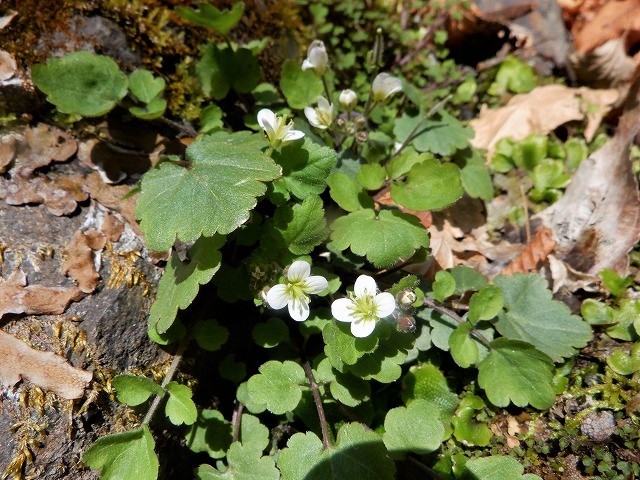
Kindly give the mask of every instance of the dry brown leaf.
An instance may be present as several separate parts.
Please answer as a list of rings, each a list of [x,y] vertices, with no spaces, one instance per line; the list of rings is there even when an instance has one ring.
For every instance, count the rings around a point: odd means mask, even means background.
[[[614,137],[580,164],[564,194],[559,201],[549,207],[535,217],[554,232],[554,237],[557,242],[556,255],[576,270],[588,274],[596,274],[604,268],[611,268],[624,276],[628,265],[627,254],[640,238],[640,199],[630,160],[630,147],[632,140],[640,129],[640,75],[638,75],[629,91],[625,109]]]
[[[4,81],[9,79],[13,77],[17,69],[17,64],[15,58],[8,52],[4,50],[0,50],[0,81]]]
[[[532,134],[546,135],[560,125],[573,120],[588,119],[588,124],[585,130],[585,137],[590,139],[608,108],[618,99],[618,90],[594,90],[584,87],[575,89],[559,85],[549,85],[536,88],[529,93],[516,95],[503,107],[496,109],[481,108],[480,117],[469,122],[475,131],[475,137],[470,141],[474,147],[488,150],[492,152],[497,142],[503,138],[511,138],[515,140],[521,140]]]
[[[26,275],[20,271],[16,271],[6,280],[0,282],[0,318],[9,313],[33,315],[44,314],[60,314],[64,312],[71,301],[78,301],[83,295],[79,288],[47,287],[36,285],[27,285]]]
[[[118,213],[123,217],[138,236],[143,237],[136,219],[135,210],[137,195],[125,198],[122,198],[131,191],[131,186],[121,185],[115,186],[105,184],[98,172],[94,172],[86,176],[84,183],[84,188],[95,201],[107,208]]]
[[[4,173],[8,167],[14,159],[17,151],[18,141],[18,136],[11,134],[0,137],[0,173]]]
[[[15,11],[0,17],[0,30],[4,29],[18,14],[19,13]]]
[[[122,235],[124,231],[124,224],[113,214],[106,212],[101,228],[102,232],[104,235],[107,241],[114,243],[118,241]]]
[[[623,36],[629,36],[637,38],[640,33],[640,2],[637,0],[624,0],[620,1],[607,1],[577,32],[574,28],[574,44],[577,49],[582,52],[588,52],[610,40],[619,38]]]
[[[583,83],[595,88],[601,88],[622,86],[628,84],[639,61],[628,55],[623,38],[619,38],[610,40],[588,52],[575,51],[569,55],[569,59],[578,80]]]
[[[553,233],[548,227],[542,227],[537,232],[533,239],[501,273],[508,275],[515,273],[526,273],[535,270],[547,257],[553,250],[556,244],[553,238]]]
[[[100,276],[95,267],[93,251],[101,250],[105,244],[105,238],[103,234],[94,230],[84,233],[80,231],[76,233],[70,244],[66,247],[65,256],[62,266],[63,273],[73,279],[83,293],[92,293],[97,287],[100,280]]]
[[[81,398],[92,377],[92,373],[69,365],[64,358],[53,353],[35,350],[22,341],[3,331],[0,331],[0,382],[6,387],[12,387],[22,378],[45,390],[51,391],[64,399],[74,399]]]

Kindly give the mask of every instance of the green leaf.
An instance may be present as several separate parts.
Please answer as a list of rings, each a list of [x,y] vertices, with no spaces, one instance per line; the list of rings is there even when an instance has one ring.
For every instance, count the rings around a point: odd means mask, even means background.
[[[325,344],[324,351],[331,363],[333,367],[341,371],[344,364],[351,365],[355,364],[362,356],[374,350],[379,342],[377,338],[374,334],[364,338],[354,337],[350,332],[348,325],[331,321],[325,325],[322,331],[323,339]]]
[[[334,399],[343,404],[350,407],[354,407],[369,399],[371,394],[371,387],[369,382],[353,375],[336,372],[334,380],[329,384],[331,394]]]
[[[200,115],[200,133],[207,134],[217,131],[222,129],[224,125],[222,121],[223,111],[216,104],[211,104],[201,110]]]
[[[464,192],[458,167],[452,163],[441,163],[434,159],[427,159],[412,168],[404,182],[396,182],[391,185],[391,198],[397,203],[409,209],[418,211],[437,210],[444,208],[454,203],[462,196]]]
[[[549,357],[525,342],[503,338],[491,341],[491,352],[478,366],[478,383],[485,391],[492,404],[499,407],[507,407],[511,401],[517,406],[523,407],[529,404],[540,410],[546,410],[554,403],[555,395],[552,382],[553,378],[553,362]]]
[[[406,148],[396,156],[391,159],[387,166],[387,174],[390,179],[395,179],[404,175],[410,171],[414,165],[421,163],[428,159],[435,159],[431,153],[424,153],[420,154],[412,148]]]
[[[191,425],[187,431],[185,438],[186,444],[189,449],[196,453],[206,452],[213,459],[225,458],[227,450],[232,442],[232,426],[219,411],[210,409],[203,409],[198,415],[196,422]]]
[[[472,458],[467,461],[460,479],[463,480],[517,480],[519,479],[526,480],[542,479],[535,475],[523,475],[524,471],[524,467],[514,458],[507,456],[494,455],[494,456],[482,458]]]
[[[205,3],[199,3],[198,8],[194,9],[183,7],[176,7],[176,10],[181,17],[188,21],[197,25],[209,28],[223,35],[227,35],[232,28],[239,22],[244,12],[244,2],[235,2],[229,10],[222,11],[212,5]]]
[[[502,290],[506,312],[501,313],[495,325],[499,333],[508,338],[527,342],[548,355],[556,362],[576,354],[576,348],[584,347],[592,337],[591,330],[588,324],[579,317],[571,314],[570,309],[563,303],[552,299],[552,293],[546,287],[546,281],[537,274],[516,274],[512,276],[499,276],[494,279],[494,284]]]
[[[156,480],[158,475],[159,463],[154,451],[155,443],[147,425],[140,428],[123,433],[105,436],[99,439],[83,454],[82,461],[92,469],[101,471],[100,478],[104,480]]]
[[[261,75],[260,67],[252,52],[246,48],[241,48],[234,50],[230,47],[221,48],[211,42],[202,49],[202,57],[196,65],[195,69],[205,95],[210,96],[217,100],[224,98],[232,87],[237,93],[250,93],[259,83]]]
[[[364,164],[356,176],[356,180],[367,190],[377,190],[382,187],[386,179],[386,171],[380,164]]]
[[[241,418],[240,439],[242,445],[254,448],[262,452],[270,445],[270,432],[268,428],[260,422],[258,418],[249,414],[243,414]]]
[[[373,208],[374,204],[373,200],[364,190],[360,184],[346,174],[339,172],[333,172],[326,181],[330,188],[330,196],[341,208],[349,212],[367,208]]]
[[[276,318],[270,318],[265,322],[256,324],[252,332],[252,336],[256,344],[264,348],[272,348],[289,339],[289,330],[287,324],[282,319]]]
[[[179,425],[183,424],[190,425],[196,421],[198,415],[196,406],[191,398],[193,394],[191,390],[188,386],[172,381],[165,387],[169,395],[165,408],[165,412],[170,421],[175,425]]]
[[[625,341],[634,341],[638,339],[639,333],[635,327],[638,323],[638,318],[640,318],[640,302],[629,299],[623,299],[619,301],[619,308],[613,309],[611,321],[614,325],[606,329],[606,334],[613,338]]]
[[[302,396],[302,386],[306,381],[305,373],[301,366],[292,361],[281,362],[273,360],[265,363],[259,367],[260,374],[252,376],[248,381],[248,390],[252,401],[266,405],[268,410],[273,413],[279,415],[292,411],[298,404]]]
[[[630,352],[626,353],[621,350],[615,350],[606,360],[607,364],[617,373],[621,375],[630,375],[640,370],[640,343],[635,343]]]
[[[227,328],[221,326],[214,320],[203,320],[205,321],[200,321],[194,326],[192,334],[193,337],[201,348],[208,351],[216,351],[220,349],[222,345],[226,342],[229,336],[229,332]]]
[[[282,177],[274,182],[274,186],[282,187],[298,198],[303,200],[312,195],[319,195],[324,191],[327,185],[327,178],[332,169],[336,166],[338,160],[337,153],[331,148],[321,146],[306,138],[303,142],[295,142],[287,144],[278,151],[273,153],[273,158],[282,168]]]
[[[581,315],[585,321],[592,325],[611,325],[615,323],[613,319],[614,315],[614,309],[602,302],[600,302],[594,299],[585,299],[581,306]]]
[[[472,129],[465,127],[455,118],[445,112],[441,111],[430,119],[423,121],[423,115],[412,117],[405,114],[394,122],[394,133],[397,142],[403,143],[419,122],[421,125],[413,135],[410,144],[419,152],[429,152],[445,156],[453,154],[456,150],[467,148],[469,144],[469,139],[473,138],[474,134]]]
[[[350,423],[342,426],[338,432],[336,445],[332,448],[325,450],[321,441],[314,433],[297,433],[291,437],[287,443],[287,448],[280,452],[277,463],[282,475],[282,480],[343,480],[356,479],[379,480],[393,480],[395,475],[395,465],[389,457],[382,441],[379,435],[358,423]]]
[[[633,279],[630,277],[620,277],[613,269],[604,269],[599,273],[599,277],[601,278],[604,285],[611,294],[619,298],[627,296],[627,288],[633,285]]]
[[[477,362],[479,358],[478,348],[476,342],[468,335],[473,328],[473,324],[466,322],[457,326],[449,338],[450,351],[453,359],[461,368],[467,368]]]
[[[426,363],[419,366],[413,366],[403,378],[402,383],[403,387],[402,398],[405,403],[409,403],[418,399],[426,400],[438,406],[442,413],[443,418],[450,419],[457,407],[459,402],[458,396],[452,392],[443,373],[435,366],[429,363]]]
[[[489,427],[486,424],[478,422],[476,419],[477,412],[482,410],[485,406],[481,398],[474,395],[467,395],[463,397],[452,421],[454,428],[454,435],[457,440],[467,445],[475,445],[483,447],[488,445],[493,434]]]
[[[137,117],[142,119],[149,120],[154,119],[159,117],[166,111],[167,101],[161,98],[153,98],[148,104],[143,107],[134,106],[129,108],[129,112],[133,115]]]
[[[371,209],[357,210],[335,220],[331,227],[333,231],[331,235],[331,245],[341,251],[350,248],[353,253],[365,257],[378,268],[384,268],[394,265],[401,259],[409,259],[419,247],[428,247],[429,243],[428,232],[415,216],[403,213],[397,210],[383,210],[378,213]]]
[[[494,190],[492,180],[488,170],[482,157],[475,155],[466,160],[465,164],[460,168],[460,175],[463,188],[472,198],[479,198],[485,201],[490,201],[494,195]]]
[[[267,456],[262,457],[262,451],[257,449],[254,445],[243,445],[238,442],[234,442],[231,446],[227,455],[228,467],[223,473],[209,465],[201,465],[196,471],[196,475],[199,480],[279,480],[280,476],[273,459]]]
[[[435,276],[435,280],[432,286],[434,298],[440,302],[442,302],[454,293],[456,289],[456,285],[454,277],[448,272],[444,271],[438,271]]]
[[[117,375],[112,381],[113,388],[115,388],[118,400],[130,406],[137,406],[147,401],[152,394],[161,395],[165,394],[163,388],[151,379],[146,377],[134,375]]]
[[[321,78],[317,75],[313,69],[303,70],[298,62],[294,60],[286,60],[283,65],[281,74],[280,87],[290,107],[296,109],[302,109],[316,102],[319,96],[323,94],[323,86]]]
[[[144,103],[149,103],[155,98],[162,94],[165,88],[165,82],[163,78],[159,77],[154,77],[152,72],[144,69],[135,69],[129,76],[129,90],[135,98]]]
[[[461,294],[467,291],[477,291],[479,290],[488,283],[487,278],[472,268],[464,266],[458,266],[449,270],[449,271],[456,281],[456,292]]]
[[[150,249],[162,251],[171,247],[177,238],[185,242],[196,240],[201,236],[211,236],[215,233],[226,234],[236,229],[248,220],[250,211],[255,207],[258,197],[265,193],[266,187],[263,183],[274,179],[280,175],[280,168],[267,156],[260,151],[265,144],[258,135],[242,132],[231,134],[224,132],[217,132],[192,143],[186,150],[186,160],[192,163],[187,168],[166,160],[143,176],[136,214],[141,221],[141,228]]]
[[[549,142],[547,136],[532,134],[514,145],[513,149],[512,158],[513,163],[517,166],[531,171],[541,162],[547,157]]]
[[[305,255],[310,253],[314,248],[322,243],[326,236],[326,221],[324,215],[323,203],[319,196],[309,196],[300,204],[292,205],[284,205],[278,208],[274,215],[274,223],[275,227],[280,233],[284,239],[289,250],[296,255]]]
[[[496,75],[495,81],[490,86],[488,92],[489,94],[497,96],[504,94],[508,90],[514,93],[526,93],[532,90],[536,85],[536,75],[531,67],[519,59],[514,57],[507,57],[501,64]]]
[[[426,400],[419,399],[412,402],[406,407],[397,407],[388,411],[385,418],[383,440],[385,445],[390,453],[409,452],[424,454],[432,452],[438,449],[442,443],[446,429],[440,419],[440,411],[438,407]]]
[[[470,322],[475,323],[481,320],[491,320],[501,312],[504,305],[504,302],[501,290],[494,286],[488,285],[483,287],[471,297],[469,304],[469,311],[468,318]]]
[[[110,111],[127,93],[127,77],[119,68],[115,61],[108,57],[83,51],[68,54],[60,58],[50,58],[46,64],[36,64],[31,67],[31,77],[36,86],[47,95],[47,100],[54,105],[61,113],[76,114],[88,117],[100,116]]]
[[[224,237],[216,236],[211,238],[203,237],[196,242],[188,251],[190,262],[185,264],[180,261],[177,253],[173,253],[166,267],[159,284],[157,298],[151,308],[149,318],[149,326],[161,334],[167,332],[172,325],[176,317],[178,309],[186,309],[195,298],[201,285],[207,284],[220,267],[221,255],[218,250],[224,243]]]
[[[448,352],[450,348],[449,343],[450,337],[459,324],[452,319],[434,310],[426,309],[419,312],[418,316],[428,321],[432,328],[431,337],[434,346]],[[494,336],[495,331],[492,325],[485,322],[480,322],[474,326],[477,332],[490,341]],[[489,351],[488,347],[474,335],[469,336],[477,346],[480,361],[488,355]]]

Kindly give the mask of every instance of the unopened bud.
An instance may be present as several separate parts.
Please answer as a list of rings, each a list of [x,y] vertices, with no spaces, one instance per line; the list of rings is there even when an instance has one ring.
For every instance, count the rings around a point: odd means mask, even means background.
[[[349,89],[344,89],[341,93],[339,97],[339,103],[345,110],[350,111],[356,105],[358,100],[357,95],[353,90]]]

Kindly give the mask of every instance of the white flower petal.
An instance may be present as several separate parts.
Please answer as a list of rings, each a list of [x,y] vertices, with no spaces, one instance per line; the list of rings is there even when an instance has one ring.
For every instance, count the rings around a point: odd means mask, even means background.
[[[328,283],[327,279],[321,276],[309,276],[305,281],[305,292],[309,294],[316,294],[321,292],[328,287]]]
[[[309,318],[310,311],[308,303],[305,299],[293,299],[288,305],[289,314],[293,320],[300,322],[304,321]]]
[[[289,301],[289,297],[287,294],[287,287],[283,284],[279,284],[274,286],[267,292],[266,297],[267,302],[270,307],[277,310],[283,308],[287,305]]]
[[[287,277],[291,282],[302,280],[310,276],[310,265],[308,262],[301,260],[297,260],[292,263],[288,268]]]
[[[261,109],[257,115],[257,120],[260,127],[266,130],[269,129],[273,131],[277,123],[277,119],[275,113],[269,109]]]
[[[326,128],[326,126],[325,126],[320,123],[320,119],[318,114],[316,110],[314,108],[310,107],[305,107],[304,112],[304,113],[307,118],[307,119],[311,125],[317,128]]]
[[[339,97],[339,102],[342,107],[348,110],[352,109],[356,104],[358,99],[357,95],[352,89],[347,89],[342,91]]]
[[[314,67],[314,65],[310,63],[307,59],[305,59],[302,64],[301,69],[304,70],[313,69]]]
[[[300,139],[304,137],[304,132],[297,130],[289,130],[282,139],[283,142],[288,142]]]
[[[375,328],[376,322],[372,320],[359,320],[351,323],[351,332],[355,337],[362,338],[369,336]]]
[[[360,275],[356,280],[354,286],[354,292],[356,297],[369,296],[375,296],[377,292],[377,286],[375,281],[372,277],[365,275]]]
[[[376,313],[379,318],[382,318],[392,314],[396,307],[394,296],[390,293],[384,292],[375,296],[374,301],[375,306],[376,304]]]
[[[355,320],[352,315],[354,305],[353,301],[347,298],[343,298],[336,300],[332,303],[331,308],[332,314],[335,319],[342,322],[352,322]]]
[[[333,107],[325,97],[321,95],[321,96],[318,97],[317,102],[319,109],[324,110],[328,110],[326,111],[332,110]]]

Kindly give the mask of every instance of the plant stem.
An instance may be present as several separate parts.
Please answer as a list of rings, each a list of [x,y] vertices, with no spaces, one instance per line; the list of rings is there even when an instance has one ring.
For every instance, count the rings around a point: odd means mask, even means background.
[[[241,423],[241,419],[244,407],[244,405],[239,401],[232,415],[232,419],[233,433],[232,442],[236,442],[239,440]]]
[[[311,388],[319,418],[322,435],[323,444],[325,449],[331,449],[332,447],[328,429],[328,426],[324,410],[317,383],[315,379],[309,361],[303,363],[304,370],[311,387]]]
[[[164,389],[169,382],[170,382],[177,371],[179,365],[183,358],[183,355],[190,340],[189,335],[182,340],[178,346],[170,366],[164,377],[161,387]],[[142,422],[142,425],[148,425],[151,421],[162,400],[166,394],[166,391],[163,394],[155,396],[154,400],[146,414]]]
[[[450,94],[430,109],[427,113],[415,126],[401,145],[393,154],[391,157],[392,158],[396,157],[411,141],[418,130],[424,122],[436,113],[454,96]]]
[[[419,468],[431,475],[432,478],[440,480],[445,480],[445,477],[442,476],[438,473],[432,469],[428,467],[421,462],[414,458],[410,456],[407,457],[408,460]]]
[[[467,322],[455,312],[445,307],[431,298],[425,296],[423,300],[424,304],[431,308],[452,319],[459,324]],[[474,327],[470,333],[472,334],[486,346],[489,347],[490,345],[490,341]]]
[[[326,75],[322,75],[321,77],[325,93],[327,100],[329,103],[333,103],[331,101],[331,96],[330,92],[326,78]]]

